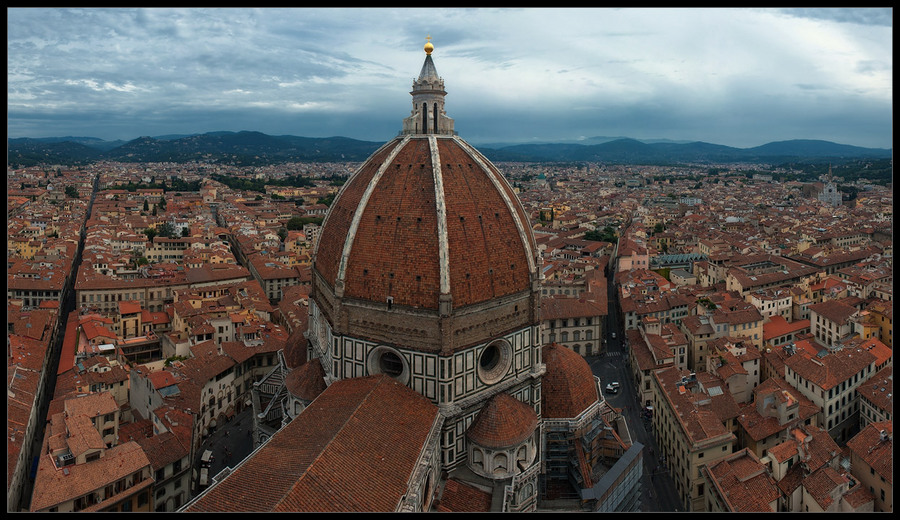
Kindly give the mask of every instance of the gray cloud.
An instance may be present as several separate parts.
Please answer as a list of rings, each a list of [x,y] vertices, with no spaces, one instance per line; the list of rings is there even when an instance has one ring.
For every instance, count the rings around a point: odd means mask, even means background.
[[[108,139],[131,139],[143,135],[247,130],[318,137],[338,135],[379,142],[394,136],[410,109],[409,89],[422,64],[425,35],[434,36],[434,63],[446,82],[448,114],[455,119],[461,135],[474,143],[572,139],[582,136],[605,135],[698,140],[748,148],[779,139],[824,139],[856,146],[892,147],[892,10],[886,9],[757,10],[753,9],[185,9],[8,9],[8,136],[88,135]]]

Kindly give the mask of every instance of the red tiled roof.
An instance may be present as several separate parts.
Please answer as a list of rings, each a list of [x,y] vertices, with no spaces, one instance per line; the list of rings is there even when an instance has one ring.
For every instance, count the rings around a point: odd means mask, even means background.
[[[893,445],[892,436],[893,432],[892,421],[872,422],[846,443],[852,454],[860,458],[880,476],[892,485],[893,465]],[[887,439],[882,440],[881,434],[884,430]]]
[[[811,474],[803,480],[803,485],[806,490],[822,509],[827,511],[834,501],[833,495],[833,491],[845,482],[846,478],[829,466],[824,466]]]
[[[68,466],[65,472],[57,469],[50,455],[41,456],[31,504],[31,511],[38,511],[46,509],[68,500],[73,500],[134,473],[144,467],[149,466],[149,460],[137,442],[126,442],[105,450],[103,455],[100,459],[87,463]]]
[[[315,512],[394,512],[407,491],[409,479],[416,469],[432,429],[440,418],[437,407],[421,395],[388,377],[381,375],[337,381],[328,387],[315,401],[221,482],[211,488],[186,510],[193,512],[236,511],[275,512],[300,511]],[[245,492],[251,488],[257,491],[251,494]]]
[[[489,448],[504,448],[517,445],[533,434],[538,425],[539,419],[533,408],[506,393],[501,392],[489,399],[475,418],[466,433],[467,438],[478,445]]]
[[[489,512],[491,507],[492,495],[487,492],[460,481],[451,479],[446,482],[437,510],[443,512]]]
[[[454,307],[460,307],[527,290],[531,287],[530,264],[535,257],[535,246],[527,215],[506,181],[496,168],[457,138],[437,138],[437,150],[432,150],[427,139],[413,138],[406,142],[399,137],[371,156],[344,186],[332,206],[324,223],[317,248],[314,268],[332,288],[338,279],[341,265],[346,269],[344,277],[345,296],[384,303],[389,295],[395,304],[437,310],[442,289],[442,277],[447,276]],[[344,244],[357,213],[360,219],[347,251]],[[438,200],[435,169],[440,169],[442,199]],[[372,182],[374,187],[367,200],[363,196]],[[431,164],[437,156],[441,165]],[[521,235],[516,221],[523,226]],[[398,152],[392,159],[389,153]]]
[[[878,372],[857,388],[857,392],[860,397],[872,405],[892,416],[893,406],[893,388],[892,381],[893,369],[891,364]]]
[[[137,314],[141,313],[141,306],[138,302],[130,301],[121,301],[118,303],[119,311],[120,315],[133,314]]]
[[[829,300],[821,303],[810,305],[809,308],[810,312],[815,312],[824,318],[840,325],[845,324],[850,317],[858,313],[858,309],[846,304],[839,300]]]
[[[565,347],[554,343],[542,347],[542,359],[546,366],[546,371],[542,380],[542,417],[547,418],[576,418],[599,399],[597,388],[592,372],[588,364],[580,355]]]
[[[856,348],[844,348],[820,357],[805,350],[798,349],[797,353],[784,359],[785,364],[802,377],[817,385],[824,390],[828,390],[847,380],[854,375],[858,373],[866,366],[873,363],[875,357],[867,351]]]
[[[774,512],[771,504],[779,499],[780,493],[774,480],[768,473],[752,451],[746,448],[708,466],[708,471],[712,478],[714,484],[732,512]]]
[[[808,319],[789,322],[782,316],[778,315],[772,315],[769,319],[763,326],[763,339],[766,341],[794,332],[805,330],[810,328],[810,322]]]
[[[296,397],[309,401],[313,400],[327,388],[324,377],[324,370],[319,359],[316,358],[289,372],[285,379],[285,384],[289,392]]]

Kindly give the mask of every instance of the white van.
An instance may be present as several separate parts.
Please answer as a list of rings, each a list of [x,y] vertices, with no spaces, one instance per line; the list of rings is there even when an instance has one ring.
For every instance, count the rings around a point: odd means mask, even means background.
[[[204,467],[208,467],[212,461],[213,459],[213,455],[211,450],[205,450],[201,457],[201,466]]]

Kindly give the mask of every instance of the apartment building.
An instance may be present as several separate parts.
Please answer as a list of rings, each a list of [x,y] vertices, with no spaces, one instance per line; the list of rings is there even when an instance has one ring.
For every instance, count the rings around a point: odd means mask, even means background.
[[[560,296],[546,296],[541,298],[541,339],[543,344],[548,345],[554,343],[564,346],[583,356],[598,355],[604,351],[604,337],[602,324],[607,313],[605,299],[598,300]]]
[[[7,459],[8,463],[7,486],[7,502],[9,511],[16,511],[22,501],[31,466],[31,448],[33,443],[41,437],[45,421],[40,405],[44,398],[44,393],[50,390],[47,381],[49,377],[49,343],[25,336],[10,334],[8,338],[7,401]]]
[[[893,420],[893,367],[889,365],[877,371],[870,379],[859,386],[857,390],[860,403],[860,427],[863,428],[870,424]]]
[[[784,360],[785,367],[784,379],[821,409],[815,423],[823,426],[833,438],[839,442],[848,440],[859,423],[860,402],[857,391],[858,387],[874,375],[876,357],[866,350],[855,348],[843,348],[835,351],[821,350],[816,354],[807,349],[787,348],[787,356]]]
[[[778,512],[797,512],[821,509],[820,503],[831,502],[838,505],[846,490],[846,480],[839,472],[842,452],[840,448],[826,431],[817,426],[799,424],[790,428],[786,437],[778,444],[770,448],[767,455],[761,459],[777,482],[781,493]]]
[[[874,512],[893,512],[893,488],[892,483],[893,467],[893,433],[892,420],[869,423],[857,434],[846,443],[850,453],[850,463],[851,473],[856,480],[874,496]]]
[[[686,369],[686,352],[688,347],[686,338],[674,324],[661,324],[654,318],[645,318],[642,322],[642,326],[637,330],[625,330],[626,339],[632,372],[632,377],[638,400],[642,406],[650,406],[653,400],[652,391],[652,372],[659,369],[674,366],[682,370]]]
[[[669,474],[673,480],[682,501],[682,506],[688,511],[702,511],[706,509],[707,486],[701,471],[701,467],[733,454],[736,440],[735,431],[740,409],[729,392],[724,389],[724,382],[715,375],[707,373],[693,373],[671,367],[653,371],[653,406],[654,410],[653,431]]]
[[[859,310],[842,300],[830,300],[810,306],[810,314],[811,332],[822,344],[832,349],[841,341],[850,337],[854,334],[854,318],[859,315]]]
[[[31,512],[134,512],[151,510],[153,478],[149,460],[139,445],[133,441],[118,443],[119,409],[111,395],[99,393],[65,399],[61,412],[52,414],[48,425],[39,459],[30,508]]]
[[[773,316],[779,316],[788,321],[792,321],[793,295],[789,289],[783,288],[774,288],[770,289],[762,289],[749,293],[745,297],[746,301],[758,309],[761,314],[766,321],[770,320]]]
[[[877,299],[870,302],[867,306],[865,310],[869,313],[870,319],[873,323],[877,324],[880,329],[878,336],[881,341],[888,346],[892,348],[892,334],[893,330],[892,321],[892,302],[881,299]]]
[[[811,333],[810,321],[807,319],[790,322],[781,316],[773,316],[763,324],[763,344],[765,348],[778,347],[792,342]]]
[[[710,301],[709,305],[711,309],[698,305],[698,314],[685,317],[680,322],[681,328],[688,340],[690,346],[688,360],[688,365],[691,370],[700,371],[706,370],[709,356],[708,343],[712,340],[725,337],[738,338],[743,338],[753,344],[757,349],[762,349],[763,339],[763,317],[756,308],[749,304],[740,300],[720,301],[718,305]]]
[[[753,401],[742,406],[739,421],[738,441],[740,445],[750,450],[761,459],[767,456],[769,450],[783,442],[789,436],[790,430],[798,425],[814,425],[819,408],[780,377],[773,377],[765,380],[753,390]]]
[[[774,255],[754,255],[752,256],[741,256],[739,260],[733,261],[729,267],[725,278],[727,291],[736,291],[744,295],[757,291],[790,286],[799,283],[805,279],[816,274],[817,268],[804,265],[791,259]]]
[[[774,479],[769,474],[767,469],[752,451],[745,448],[737,452],[701,467],[701,472],[706,490],[706,506],[704,511],[717,513],[732,512],[748,513],[753,512],[776,512],[779,498],[781,494]]]
[[[104,276],[87,276],[81,268],[75,285],[76,297],[76,305],[105,314],[111,315],[118,312],[119,301],[135,302],[144,308],[154,312],[163,311],[165,304],[173,301],[174,291],[188,288],[189,284],[183,271],[169,271],[157,277],[138,278],[129,280],[121,280]]]
[[[295,267],[290,267],[272,258],[270,258],[264,253],[253,253],[248,255],[249,264],[249,271],[262,287],[265,293],[271,302],[276,303],[281,299],[283,291],[285,288],[299,284],[301,279],[298,271]]]
[[[678,321],[689,314],[690,297],[674,293],[663,294],[657,293],[645,295],[630,295],[620,299],[621,322],[626,330],[636,329],[644,317],[651,317],[659,319],[664,323]]]
[[[148,456],[154,475],[153,510],[159,512],[174,512],[191,498],[192,471],[193,467],[191,463],[197,455],[193,449],[194,444],[193,431],[193,415],[189,412],[167,404],[154,409],[149,421],[144,420],[133,424],[141,428],[146,421],[152,423],[152,436],[137,436],[136,440]]]
[[[725,382],[725,386],[738,403],[748,403],[751,399],[753,390],[759,385],[761,378],[761,355],[759,349],[745,338],[722,337],[709,342],[706,371],[717,375]]]

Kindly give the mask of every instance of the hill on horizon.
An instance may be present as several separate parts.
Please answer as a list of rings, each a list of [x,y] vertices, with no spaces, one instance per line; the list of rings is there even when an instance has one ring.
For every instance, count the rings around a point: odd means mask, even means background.
[[[221,131],[190,135],[145,136],[129,141],[107,141],[92,137],[8,138],[8,165],[31,166],[38,164],[83,164],[100,161],[143,162],[215,162],[246,166],[290,162],[310,162],[363,161],[383,144],[337,136],[324,138],[315,138],[286,135],[274,136],[254,131]],[[662,164],[695,163],[706,164],[746,162],[764,163],[809,162],[831,161],[837,163],[850,160],[892,158],[892,150],[859,147],[818,140],[791,140],[774,142],[751,148],[738,148],[708,143],[665,140],[641,140],[624,137],[605,137],[599,136],[576,142],[566,142],[505,145],[501,143],[478,146],[479,150],[493,161],[544,162],[595,162],[641,164]]]

